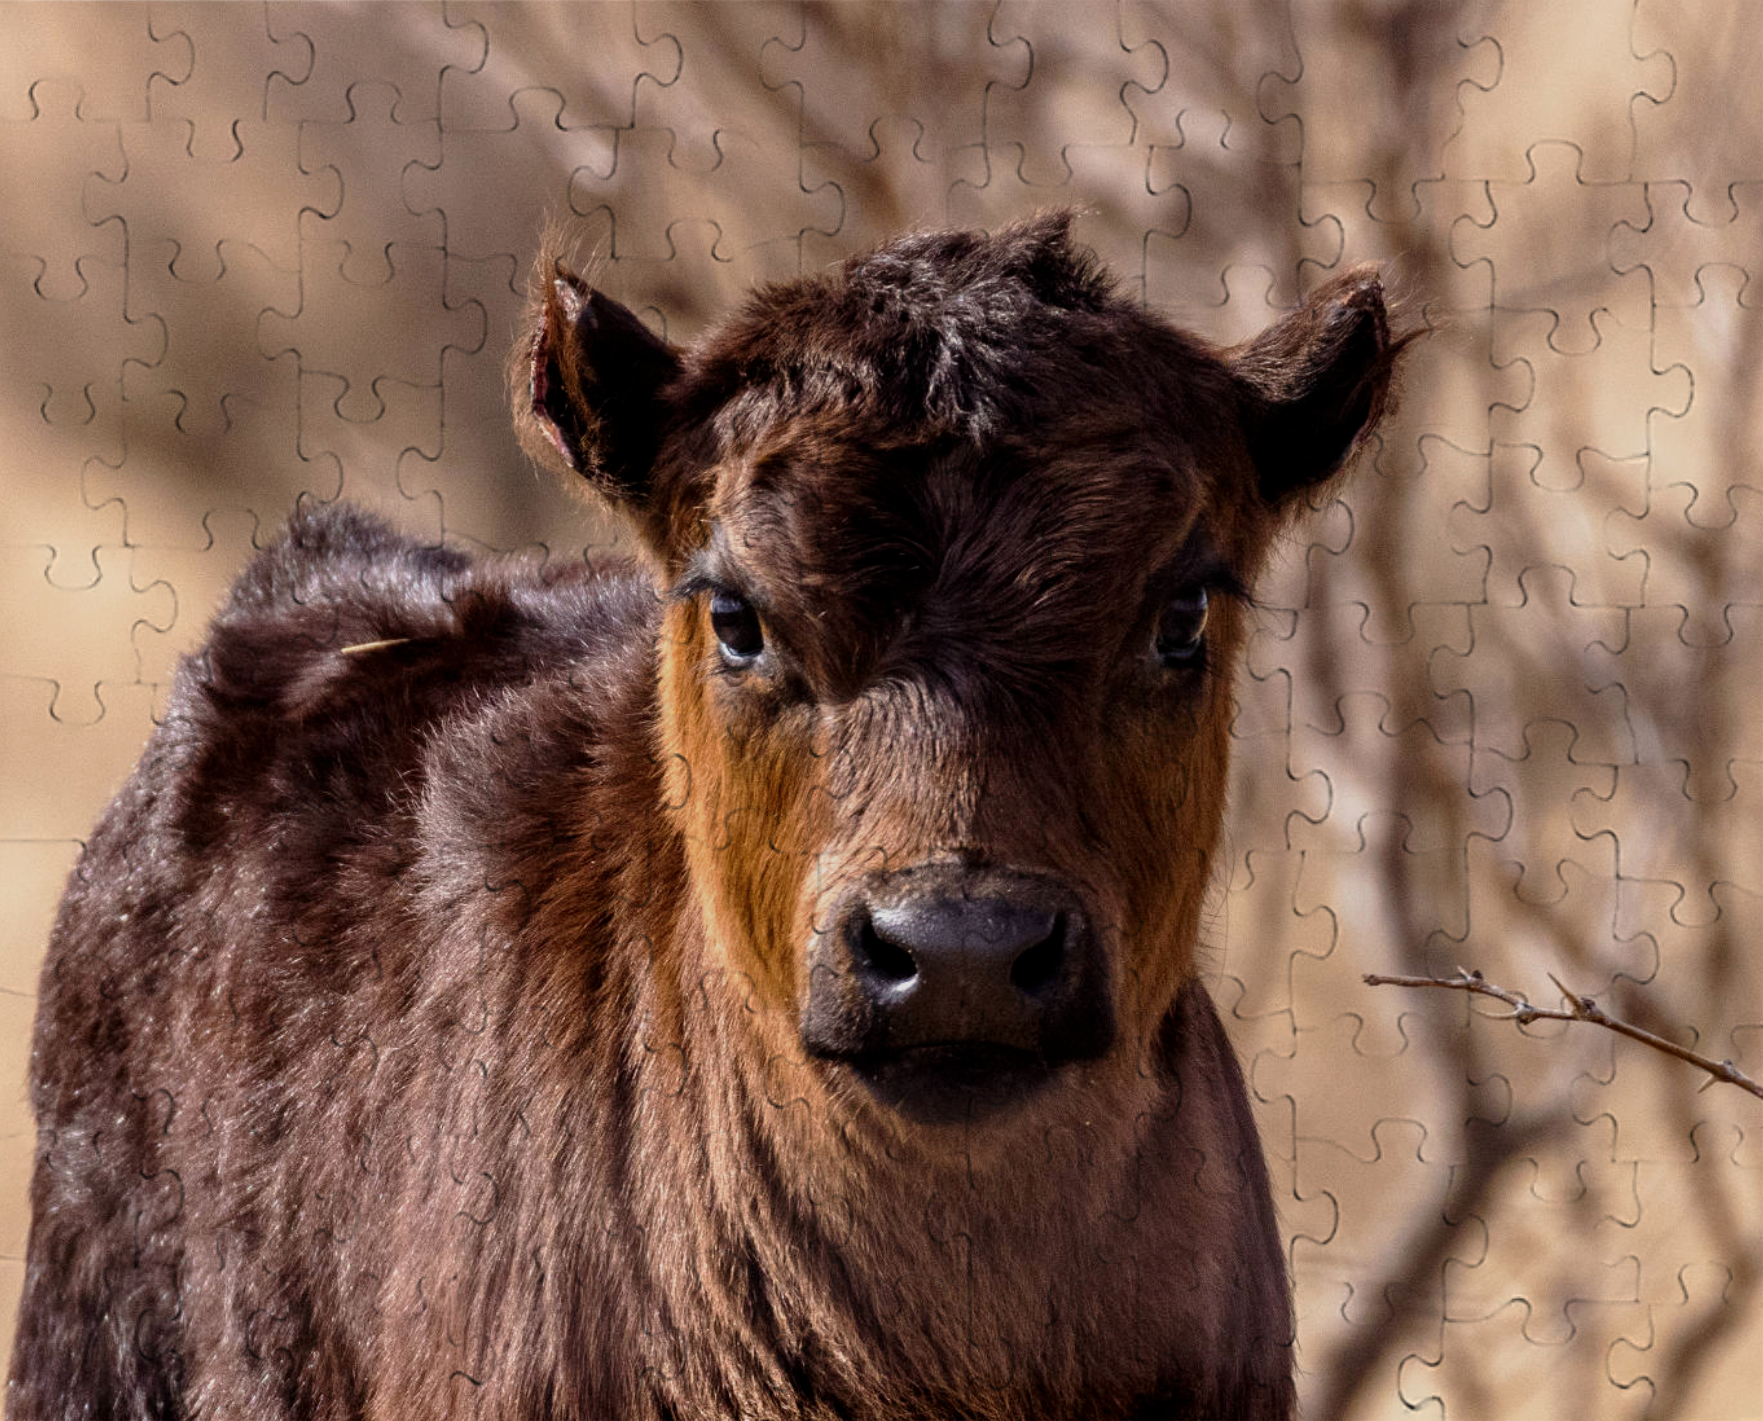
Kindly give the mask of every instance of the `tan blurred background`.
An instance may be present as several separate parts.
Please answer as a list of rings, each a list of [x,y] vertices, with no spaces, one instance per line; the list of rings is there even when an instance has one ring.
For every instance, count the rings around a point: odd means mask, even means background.
[[[1384,259],[1415,323],[1427,325],[1399,419],[1271,577],[1241,688],[1230,878],[1218,894],[1210,978],[1248,1063],[1295,1265],[1307,1417],[1763,1417],[1763,1103],[1593,1027],[1493,1022],[1460,995],[1364,987],[1359,974],[1473,968],[1553,1004],[1548,972],[1649,1025],[1763,1076],[1763,472],[1756,463],[1763,342],[1763,10],[1728,3],[1235,0],[1105,4],[647,3],[0,6],[0,1164],[0,1342],[9,1352],[35,1140],[22,1092],[37,971],[57,896],[91,823],[136,758],[173,669],[240,566],[301,498],[362,500],[424,537],[576,557],[613,537],[520,460],[506,431],[500,368],[536,235],[547,216],[575,220],[608,288],[673,338],[688,338],[753,280],[811,270],[914,224],[992,225],[1046,204],[1081,205],[1080,233],[1147,303],[1222,341],[1252,333],[1344,262]]]

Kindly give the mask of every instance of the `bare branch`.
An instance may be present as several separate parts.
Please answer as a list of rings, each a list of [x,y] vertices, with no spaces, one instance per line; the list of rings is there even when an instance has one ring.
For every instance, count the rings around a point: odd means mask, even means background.
[[[1606,1013],[1592,998],[1569,991],[1552,972],[1549,976],[1567,1005],[1558,1009],[1538,1007],[1522,994],[1486,981],[1479,971],[1459,968],[1459,975],[1449,978],[1364,974],[1363,981],[1372,986],[1386,985],[1453,989],[1497,999],[1513,1009],[1497,1019],[1516,1020],[1521,1026],[1542,1019],[1591,1022],[1684,1061],[1708,1073],[1711,1079],[1702,1088],[1716,1081],[1735,1085],[1763,1099],[1763,1085],[1736,1067],[1729,1059],[1717,1061],[1680,1045],[1667,1038]]]

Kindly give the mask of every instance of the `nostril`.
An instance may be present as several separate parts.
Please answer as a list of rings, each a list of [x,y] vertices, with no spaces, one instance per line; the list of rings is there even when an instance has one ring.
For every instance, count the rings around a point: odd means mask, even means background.
[[[877,930],[872,919],[866,915],[856,936],[855,946],[858,964],[886,983],[900,983],[909,981],[917,975],[918,969],[910,953],[898,944],[885,939]]]
[[[1039,994],[1056,980],[1064,954],[1066,934],[1066,916],[1062,913],[1056,915],[1047,934],[1024,950],[1010,967],[1010,981],[1019,991],[1031,997]]]

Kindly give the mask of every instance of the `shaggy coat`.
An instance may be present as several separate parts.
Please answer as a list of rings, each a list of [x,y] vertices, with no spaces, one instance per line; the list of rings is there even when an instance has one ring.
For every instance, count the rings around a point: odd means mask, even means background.
[[[8,1399],[11,1417],[550,1418],[604,1421],[1289,1417],[1292,1316],[1271,1195],[1240,1072],[1198,974],[1200,917],[1223,815],[1232,668],[1244,636],[1246,590],[1279,528],[1379,416],[1394,354],[1374,273],[1349,273],[1247,348],[1214,352],[1120,299],[1052,216],[999,233],[912,236],[821,276],[771,288],[683,353],[548,259],[513,382],[526,443],[613,504],[637,532],[639,562],[559,567],[421,547],[345,506],[302,512],[245,572],[69,882],[42,978],[30,1090],[40,1129],[26,1284]]]

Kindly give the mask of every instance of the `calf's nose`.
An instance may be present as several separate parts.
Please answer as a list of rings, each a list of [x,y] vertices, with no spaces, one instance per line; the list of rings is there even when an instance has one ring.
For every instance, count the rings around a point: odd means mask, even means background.
[[[972,897],[935,895],[899,898],[855,905],[845,925],[851,965],[890,1048],[935,1044],[975,1043],[1038,1051],[1044,1047],[1047,1028],[1069,1006],[1083,976],[1083,936],[1070,913],[1034,900],[1002,895]]]
[[[897,995],[921,991],[945,991],[982,996],[1020,991],[1031,996],[1046,986],[1063,955],[1064,920],[1061,914],[996,898],[963,901],[941,898],[870,909],[859,925],[855,946],[860,966],[876,978],[883,991]]]

